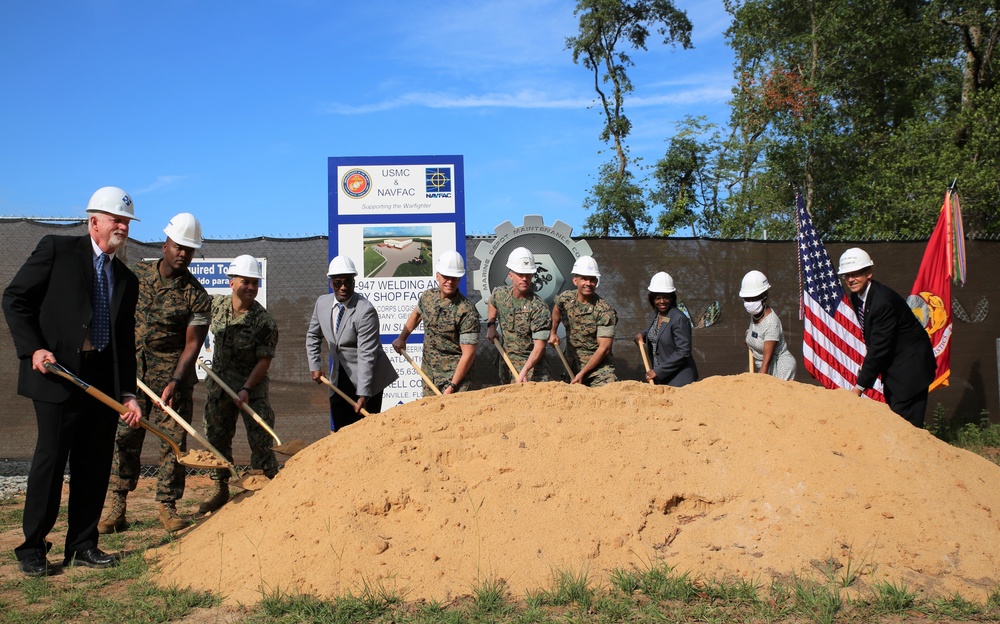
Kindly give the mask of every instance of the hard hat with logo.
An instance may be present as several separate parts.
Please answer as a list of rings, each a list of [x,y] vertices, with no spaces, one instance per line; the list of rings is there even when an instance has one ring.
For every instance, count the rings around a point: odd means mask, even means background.
[[[248,254],[244,254],[236,257],[231,263],[226,273],[230,278],[235,277],[255,278],[259,279],[263,279],[259,263],[255,257]]]
[[[769,290],[770,285],[765,275],[761,272],[756,270],[751,270],[743,278],[741,284],[741,288],[739,292],[739,297],[744,298],[748,298],[755,297]]]
[[[657,272],[651,279],[648,289],[650,293],[660,293],[665,294],[674,293],[676,290],[672,277],[666,272]]]
[[[506,266],[512,271],[519,274],[535,274],[537,271],[537,266],[532,253],[526,247],[517,247],[509,254]]]
[[[572,275],[588,276],[600,278],[601,276],[596,262],[592,256],[580,256],[575,262],[571,271]]]
[[[357,275],[358,273],[355,265],[349,257],[339,255],[334,257],[329,264],[327,275],[331,277],[337,275]]]
[[[107,186],[99,189],[93,194],[88,203],[86,210],[87,213],[101,212],[116,216],[127,218],[131,220],[140,221],[135,217],[134,210],[134,204],[127,192],[120,188],[111,186]]]
[[[459,278],[465,276],[465,269],[464,262],[460,254],[455,251],[448,251],[441,254],[438,260],[435,268],[436,272],[445,276]]]
[[[873,262],[868,253],[859,248],[850,248],[841,255],[839,262],[838,274],[842,275],[873,266]]]
[[[202,248],[202,232],[200,224],[193,214],[184,212],[178,214],[173,217],[163,231],[169,238],[179,245],[186,247],[197,249]]]

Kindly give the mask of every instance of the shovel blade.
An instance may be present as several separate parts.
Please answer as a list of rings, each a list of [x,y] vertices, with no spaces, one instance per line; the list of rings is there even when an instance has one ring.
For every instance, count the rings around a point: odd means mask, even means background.
[[[187,467],[202,469],[228,469],[232,466],[227,462],[215,457],[207,452],[197,451],[190,451],[176,457],[178,463]]]
[[[263,489],[270,481],[261,471],[257,470],[246,471],[239,479],[230,481],[229,486],[252,492]]]
[[[271,450],[284,455],[291,456],[299,452],[308,446],[305,441],[296,439],[271,448]]]

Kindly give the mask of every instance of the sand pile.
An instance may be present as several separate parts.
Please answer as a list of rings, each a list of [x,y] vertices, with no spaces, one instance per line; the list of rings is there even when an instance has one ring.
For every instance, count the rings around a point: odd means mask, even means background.
[[[551,587],[553,570],[588,573],[599,584],[611,569],[664,563],[705,578],[768,580],[790,574],[818,578],[837,566],[861,572],[858,588],[878,580],[903,581],[912,590],[984,600],[1000,579],[996,547],[1000,537],[1000,468],[971,453],[951,447],[903,421],[883,406],[849,394],[755,375],[711,378],[678,390],[627,381],[596,390],[556,383],[494,388],[450,397],[425,399],[367,419],[302,451],[262,490],[236,500],[159,552],[160,582],[216,592],[235,602],[256,603],[262,588],[332,597],[380,581],[410,598],[446,599],[468,593],[478,580],[504,578],[515,593]]]

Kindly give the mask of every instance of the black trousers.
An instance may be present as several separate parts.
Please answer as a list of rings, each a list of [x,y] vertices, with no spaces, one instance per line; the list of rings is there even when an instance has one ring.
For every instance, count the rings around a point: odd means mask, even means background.
[[[14,550],[19,561],[36,553],[44,555],[52,545],[46,539],[58,517],[65,469],[68,459],[70,466],[70,488],[68,504],[68,525],[65,544],[65,556],[97,546],[98,536],[97,526],[104,504],[109,481],[116,428],[119,417],[117,412],[75,388],[70,398],[62,403],[33,402],[36,414],[38,435],[28,477],[23,518],[24,543]],[[77,376],[114,397],[114,364],[110,349],[106,349],[104,353],[85,358]]]
[[[929,391],[926,389],[912,397],[902,400],[893,395],[890,388],[883,387],[885,398],[891,410],[918,428],[924,427]]]
[[[331,431],[335,432],[362,419],[363,415],[355,412],[353,406],[336,393],[330,396]],[[356,388],[344,369],[340,367],[338,371],[338,378],[337,387],[357,402],[358,397]],[[383,393],[381,391],[368,399],[364,409],[372,414],[381,412]]]

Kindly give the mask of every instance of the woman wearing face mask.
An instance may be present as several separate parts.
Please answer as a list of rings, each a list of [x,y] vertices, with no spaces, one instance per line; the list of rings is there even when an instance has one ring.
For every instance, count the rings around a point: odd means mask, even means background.
[[[743,300],[746,311],[752,318],[746,334],[746,343],[753,356],[754,366],[758,373],[771,375],[783,380],[790,380],[794,378],[796,370],[796,361],[793,355],[788,351],[783,334],[781,322],[777,315],[768,304],[768,293],[770,285],[766,277],[762,272],[754,270],[747,273],[743,278],[739,295]]]
[[[687,316],[676,307],[676,291],[673,280],[670,275],[664,272],[659,272],[652,277],[649,287],[648,301],[656,314],[646,331],[635,336],[635,342],[652,352],[652,368],[645,375],[646,380],[653,380],[655,384],[679,387],[698,380],[698,374],[692,353],[692,325]]]

